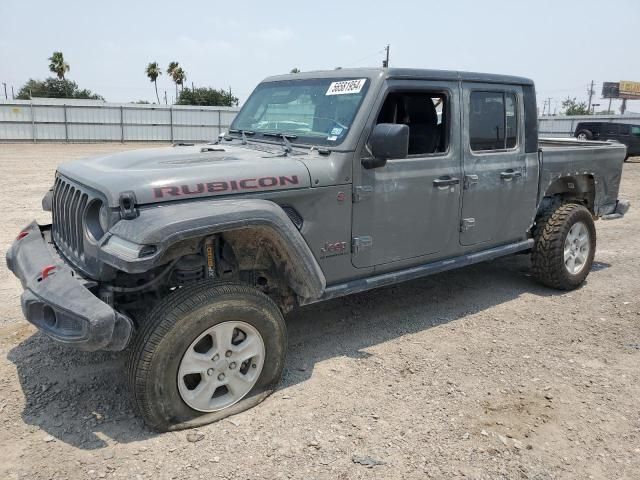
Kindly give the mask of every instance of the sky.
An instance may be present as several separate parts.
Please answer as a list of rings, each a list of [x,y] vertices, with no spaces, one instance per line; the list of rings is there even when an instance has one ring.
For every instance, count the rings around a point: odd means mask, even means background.
[[[518,75],[532,78],[536,83],[540,109],[544,99],[551,97],[551,111],[560,110],[560,101],[570,95],[586,102],[589,83],[595,81],[594,102],[606,109],[608,101],[599,99],[603,81],[640,80],[639,42],[640,2],[636,0],[520,1],[516,0],[382,1],[243,1],[191,0],[187,2],[132,0],[83,1],[0,0],[0,80],[16,90],[30,78],[42,79],[50,75],[47,59],[54,50],[61,50],[71,67],[68,78],[114,102],[155,101],[154,88],[144,73],[147,64],[155,60],[165,69],[169,61],[178,61],[187,73],[187,85],[230,88],[243,102],[258,82],[269,75],[285,73],[296,67],[304,71],[342,67],[380,66],[385,45],[390,44],[390,66],[475,71]],[[165,73],[159,80],[160,96],[166,91],[170,102],[176,89]],[[629,103],[629,110],[640,111],[640,100]]]

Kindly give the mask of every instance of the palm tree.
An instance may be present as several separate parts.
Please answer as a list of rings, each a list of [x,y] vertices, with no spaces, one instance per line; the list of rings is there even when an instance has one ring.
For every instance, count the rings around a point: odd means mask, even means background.
[[[51,72],[56,74],[59,79],[65,80],[65,73],[70,70],[69,64],[64,61],[63,53],[59,51],[54,51],[52,56],[47,59],[50,61],[49,68]]]
[[[186,80],[186,72],[179,66],[173,70],[172,77],[174,81],[176,84],[176,93],[177,91],[177,86],[180,85],[182,91],[184,87],[184,83]]]
[[[167,75],[175,82],[175,78],[174,73],[179,67],[179,66],[178,62],[174,61],[170,62],[166,71]],[[177,102],[178,92],[178,85],[176,81],[176,100]]]
[[[146,74],[150,80],[150,81],[154,83],[156,96],[159,104],[160,104],[159,96],[157,86],[157,80],[158,76],[162,74],[159,66],[157,62],[152,62],[147,65],[146,70]]]

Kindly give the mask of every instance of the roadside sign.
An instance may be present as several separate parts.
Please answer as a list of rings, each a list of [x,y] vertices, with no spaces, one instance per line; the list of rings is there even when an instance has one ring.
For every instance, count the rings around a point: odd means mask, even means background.
[[[619,98],[634,99],[640,99],[640,82],[626,81],[619,81]]]

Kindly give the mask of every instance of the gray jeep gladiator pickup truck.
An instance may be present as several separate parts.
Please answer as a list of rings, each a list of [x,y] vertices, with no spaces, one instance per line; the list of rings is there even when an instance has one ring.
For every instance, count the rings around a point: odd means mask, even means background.
[[[629,205],[617,197],[626,147],[620,144],[538,139],[535,91],[531,80],[512,76],[410,69],[344,69],[271,77],[260,83],[241,109],[228,132],[213,143],[131,151],[66,163],[58,168],[53,186],[43,199],[43,208],[52,213],[52,225],[28,224],[7,252],[7,264],[24,285],[21,303],[25,318],[55,340],[87,350],[130,350],[128,377],[135,406],[150,426],[161,431],[201,425],[254,406],[275,389],[284,367],[287,339],[283,314],[296,307],[404,281],[518,252],[530,252],[534,276],[546,286],[567,290],[580,286],[590,271],[596,247],[595,219],[621,218]]]

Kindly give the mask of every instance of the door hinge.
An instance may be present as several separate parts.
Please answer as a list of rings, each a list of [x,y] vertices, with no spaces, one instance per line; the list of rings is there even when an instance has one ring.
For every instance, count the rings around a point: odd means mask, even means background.
[[[352,238],[352,254],[356,254],[360,251],[365,248],[369,248],[373,245],[373,241],[371,236],[363,236],[361,237],[356,237]]]
[[[475,218],[465,218],[461,220],[460,228],[460,232],[465,232],[475,227]]]
[[[356,186],[354,189],[352,199],[353,203],[359,202],[372,193],[373,193],[373,186],[368,185],[365,185],[361,186]]]
[[[463,187],[466,191],[467,190],[473,185],[478,183],[478,179],[479,179],[478,175],[473,174],[471,175],[466,175],[464,176]]]

